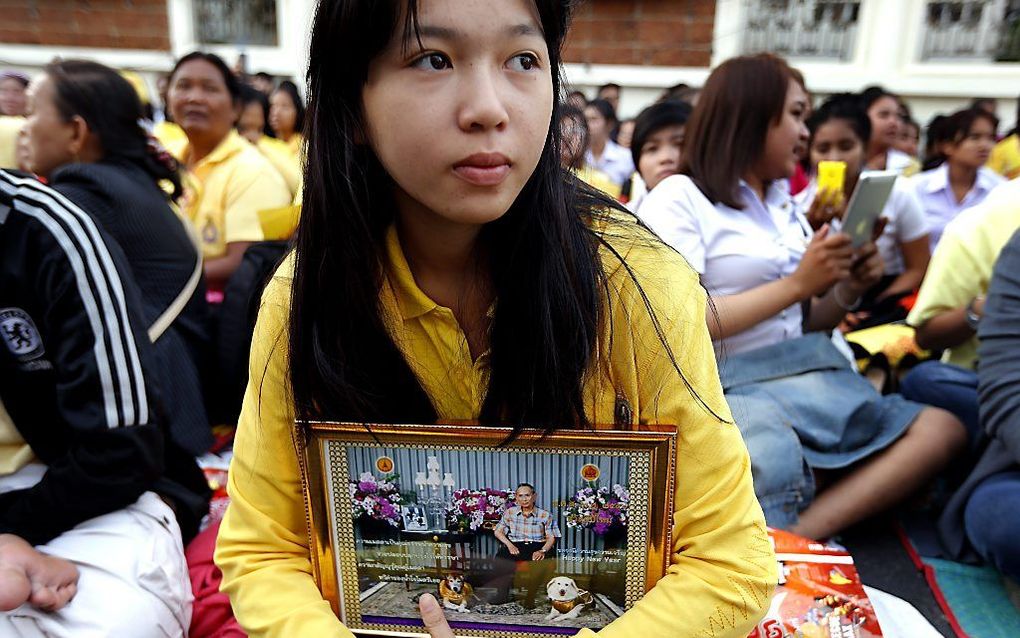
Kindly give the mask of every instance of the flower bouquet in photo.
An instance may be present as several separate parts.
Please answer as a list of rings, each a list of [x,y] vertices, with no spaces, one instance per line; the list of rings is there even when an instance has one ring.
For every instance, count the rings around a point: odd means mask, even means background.
[[[461,532],[474,531],[481,529],[493,529],[509,506],[513,504],[513,490],[482,488],[477,490],[461,489],[453,492],[452,498],[446,507],[446,517],[448,529]]]
[[[620,484],[599,487],[593,482],[579,489],[567,502],[564,511],[567,527],[589,529],[600,536],[625,530],[627,525],[627,511],[630,500],[630,494],[626,487]]]
[[[377,479],[371,472],[363,472],[357,480],[351,479],[348,483],[353,506],[352,518],[364,520],[366,519],[385,523],[395,528],[399,528],[401,521],[401,505],[406,503],[399,490],[399,474],[389,474],[385,479]]]

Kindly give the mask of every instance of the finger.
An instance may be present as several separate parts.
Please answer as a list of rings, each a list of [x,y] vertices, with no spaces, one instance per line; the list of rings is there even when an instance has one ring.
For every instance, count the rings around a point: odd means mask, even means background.
[[[813,234],[812,238],[811,243],[819,242],[825,240],[828,234],[830,229],[830,225],[826,223]]]
[[[453,632],[450,628],[443,612],[434,596],[427,593],[422,596],[419,600],[419,610],[424,624],[433,638],[454,638]]]
[[[824,238],[823,242],[825,246],[830,247],[844,247],[842,246],[850,247],[852,243],[852,240],[848,234],[841,232],[837,233],[831,234]]]
[[[880,217],[876,222],[873,228],[873,232],[872,237],[873,241],[877,240],[883,233],[888,223],[888,219],[884,217]]]

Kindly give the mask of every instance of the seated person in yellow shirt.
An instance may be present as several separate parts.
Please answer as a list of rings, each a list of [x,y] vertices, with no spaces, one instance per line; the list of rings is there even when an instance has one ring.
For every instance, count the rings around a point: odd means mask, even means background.
[[[168,102],[173,118],[187,134],[186,143],[170,150],[185,167],[185,194],[180,207],[195,225],[203,243],[207,284],[210,290],[221,290],[240,263],[246,249],[251,243],[264,240],[257,211],[289,205],[292,197],[283,176],[233,129],[239,113],[240,84],[226,64],[216,55],[195,51],[181,58],[171,72]]]
[[[304,104],[294,83],[290,81],[283,81],[270,97],[269,123],[276,137],[287,145],[288,149],[294,158],[300,158],[303,153],[304,142],[303,131],[305,112]]]
[[[300,189],[301,169],[298,158],[294,156],[286,143],[267,134],[269,130],[267,116],[270,104],[264,94],[250,86],[241,84],[241,111],[236,127],[239,133],[259,150],[277,170],[285,180],[292,195],[297,195]]]
[[[995,146],[986,166],[1008,179],[1013,179],[1020,176],[1020,100],[1018,100],[1016,124],[1012,132]]]
[[[749,457],[723,396],[705,316],[707,296],[688,264],[609,197],[581,187],[560,167],[554,111],[560,90],[559,52],[566,32],[570,0],[507,0],[489,3],[437,0],[417,4],[417,16],[402,8],[412,4],[354,0],[317,12],[311,35],[308,171],[296,249],[266,288],[252,344],[249,385],[239,423],[228,487],[232,500],[219,532],[216,559],[236,618],[251,638],[295,636],[351,637],[317,587],[312,572],[298,458],[292,439],[295,417],[373,423],[422,423],[472,420],[518,428],[629,428],[645,422],[679,426],[674,501],[670,563],[666,573],[639,602],[598,633],[599,638],[695,636],[743,638],[766,612],[777,577],[776,564],[753,489]],[[426,593],[420,601],[434,636],[451,637],[435,599]]]
[[[1020,179],[1015,179],[992,190],[982,203],[962,212],[946,226],[943,237],[935,251],[915,304],[906,321],[916,328],[916,341],[922,348],[945,351],[941,362],[924,362],[909,373],[901,383],[901,392],[906,398],[946,409],[964,421],[972,445],[981,433],[978,419],[977,332],[984,313],[984,303],[994,266],[1004,246],[1020,225]]]

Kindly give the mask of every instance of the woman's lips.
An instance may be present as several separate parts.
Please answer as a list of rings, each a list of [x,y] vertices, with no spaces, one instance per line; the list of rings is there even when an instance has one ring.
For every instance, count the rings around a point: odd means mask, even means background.
[[[503,182],[511,171],[511,162],[506,156],[496,153],[479,153],[468,157],[456,163],[453,167],[454,173],[460,178],[473,185],[480,186],[494,186]]]

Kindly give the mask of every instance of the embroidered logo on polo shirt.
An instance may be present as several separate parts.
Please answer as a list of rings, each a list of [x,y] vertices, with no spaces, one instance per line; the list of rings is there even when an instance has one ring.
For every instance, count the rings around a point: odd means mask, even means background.
[[[18,308],[2,308],[0,312],[0,339],[19,362],[25,362],[40,358],[45,352],[40,334],[31,317],[24,311]]]

